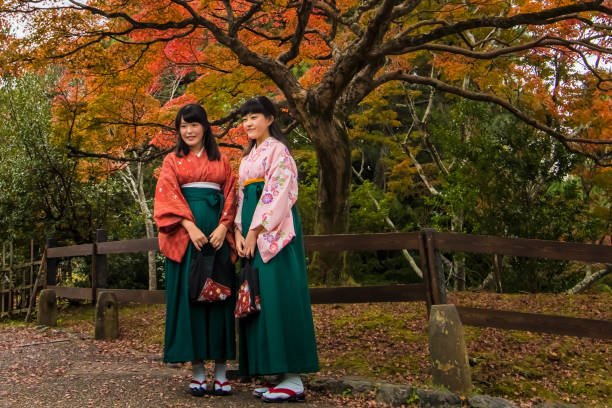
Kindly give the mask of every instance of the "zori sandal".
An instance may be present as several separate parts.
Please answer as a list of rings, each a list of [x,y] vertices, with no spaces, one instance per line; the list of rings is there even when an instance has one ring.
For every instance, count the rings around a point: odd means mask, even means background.
[[[192,395],[198,397],[200,397],[205,395],[207,390],[207,385],[205,381],[202,382],[192,379],[189,386],[189,390]]]
[[[272,388],[274,388],[274,384],[268,383],[267,383],[262,386],[254,389],[252,393],[254,393],[252,394],[258,398],[261,398],[262,395],[267,392]]]
[[[303,392],[297,393],[291,389],[283,388],[272,388],[267,392],[261,395],[262,401],[270,403],[293,402],[305,402],[305,393]]]
[[[231,386],[230,386],[228,381],[226,381],[222,383],[219,381],[215,380],[214,385],[214,392],[213,390],[214,395],[220,396],[224,396],[231,395],[232,391]]]

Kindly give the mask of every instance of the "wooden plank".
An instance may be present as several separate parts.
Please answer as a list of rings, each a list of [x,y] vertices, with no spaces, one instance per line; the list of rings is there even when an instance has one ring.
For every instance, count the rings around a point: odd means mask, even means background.
[[[539,314],[517,312],[457,306],[457,309],[459,313],[463,324],[481,327],[490,327],[504,329],[532,331],[532,332],[595,338],[612,339],[612,321],[597,320],[567,317],[563,316]]]
[[[564,260],[572,260],[596,263],[612,263],[612,246],[563,242],[520,238],[511,238],[492,236],[442,232],[436,232],[434,238],[436,249],[443,250],[451,250],[480,253],[496,254],[495,253],[513,256],[518,256]]]
[[[347,303],[382,302],[399,302],[426,301],[425,284],[411,284],[409,285],[396,285],[361,287],[315,288],[310,290],[312,304]],[[165,290],[157,290],[153,291],[145,290],[115,289],[104,289],[99,291],[114,293],[120,303],[133,302],[147,304],[165,304]],[[56,290],[56,296],[77,299],[91,299],[91,288],[71,288],[52,286],[47,288]]]
[[[166,300],[165,296],[166,292],[165,290],[145,290],[123,289],[98,289],[98,293],[105,292],[114,293],[119,303],[125,303],[132,302],[146,304],[165,304]]]
[[[47,288],[55,291],[57,297],[61,297],[70,299],[87,300],[92,300],[92,288],[80,288],[57,286],[47,286]]]
[[[75,245],[62,247],[47,248],[47,259],[56,258],[68,257],[81,256],[89,256],[93,254],[93,244],[83,244],[79,245]]]
[[[316,304],[349,303],[380,302],[401,302],[426,301],[426,293],[424,284],[420,284],[355,287],[315,288],[310,289],[311,303]]]
[[[365,234],[313,235],[304,236],[305,248],[309,250],[332,251],[355,250],[368,250],[366,251],[381,250],[418,249],[418,232],[412,232],[408,233],[387,233]],[[112,241],[97,244],[98,254],[124,253],[141,252],[152,250],[158,251],[159,247],[157,238],[140,239],[121,241]]]
[[[329,252],[336,252],[348,250],[365,251],[386,250],[419,249],[419,232],[410,232],[408,233],[384,233],[362,234],[346,234],[324,235],[309,235],[304,237],[304,241],[305,249],[310,251],[315,250]]]
[[[158,238],[153,238],[149,239],[145,238],[146,239],[139,239],[119,241],[101,242],[97,244],[97,253],[101,255],[104,254],[131,253],[148,251],[152,250],[159,251]]]

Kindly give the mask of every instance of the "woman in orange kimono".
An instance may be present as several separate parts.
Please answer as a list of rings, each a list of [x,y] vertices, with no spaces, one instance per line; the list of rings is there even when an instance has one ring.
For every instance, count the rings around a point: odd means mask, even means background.
[[[235,323],[233,313],[235,302],[235,288],[226,300],[209,303],[193,303],[189,301],[188,288],[189,266],[197,250],[207,256],[216,252],[216,258],[233,271],[232,263],[235,259],[233,224],[235,213],[235,188],[236,180],[227,157],[221,154],[211,131],[205,110],[199,104],[189,104],[179,110],[175,123],[178,139],[176,150],[165,157],[156,187],[154,211],[154,218],[158,228],[160,249],[167,258],[165,264],[166,288],[166,317],[164,355],[164,362],[192,362],[192,379],[189,387],[192,395],[201,396],[207,392],[206,375],[203,364],[204,360],[215,360],[215,379],[212,394],[227,395],[232,392],[226,377],[226,359],[235,359]]]

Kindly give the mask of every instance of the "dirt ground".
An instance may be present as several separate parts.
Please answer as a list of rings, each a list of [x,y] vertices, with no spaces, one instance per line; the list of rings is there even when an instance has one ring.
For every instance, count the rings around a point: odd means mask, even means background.
[[[158,354],[147,354],[136,351],[115,350],[106,342],[97,342],[74,333],[50,329],[16,326],[1,329],[0,338],[0,407],[20,408],[49,407],[148,407],[267,407],[277,405],[264,403],[251,395],[250,391],[255,385],[251,383],[233,382],[234,395],[225,397],[206,396],[199,398],[191,396],[186,389],[190,378],[190,367],[178,365],[170,367],[160,363]],[[304,408],[325,408],[345,405],[326,396],[308,392],[306,403],[297,405]]]

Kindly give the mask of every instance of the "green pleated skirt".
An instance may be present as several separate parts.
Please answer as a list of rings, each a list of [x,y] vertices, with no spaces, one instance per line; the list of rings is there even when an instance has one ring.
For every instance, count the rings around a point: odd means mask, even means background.
[[[223,301],[210,303],[190,303],[188,295],[188,280],[191,255],[195,248],[191,241],[180,264],[167,258],[165,263],[166,285],[166,318],[164,351],[163,358],[164,362],[185,362],[195,360],[227,359],[232,360],[236,358],[235,322],[233,312],[235,304],[235,288],[232,288],[232,295]],[[187,187],[180,189],[195,218],[195,224],[208,237],[218,225],[223,205],[223,195],[216,189]],[[217,255],[229,262],[230,254],[229,244],[225,241]],[[207,245],[205,251],[213,252],[213,248]]]
[[[239,319],[239,366],[240,374],[244,376],[257,375],[269,375],[281,373],[307,373],[319,371],[318,359],[307,278],[301,222],[295,205],[292,212],[296,237],[275,256],[265,264],[262,260],[258,250],[256,251],[253,264],[259,272],[261,299],[261,310],[258,314]],[[244,197],[242,213],[242,226],[249,226],[263,187],[263,182],[248,184],[244,189]],[[245,237],[249,231],[243,228]]]

